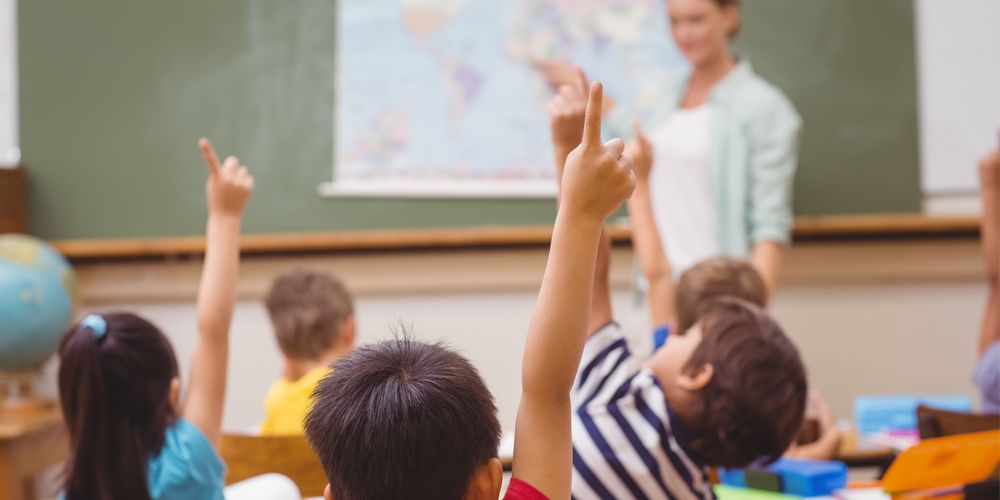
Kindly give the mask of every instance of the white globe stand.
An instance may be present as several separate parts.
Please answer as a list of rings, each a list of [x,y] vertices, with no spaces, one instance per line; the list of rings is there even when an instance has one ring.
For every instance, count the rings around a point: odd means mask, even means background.
[[[34,395],[34,387],[39,375],[36,370],[23,372],[0,372],[0,413],[28,413],[52,408],[57,403],[53,400],[40,398]]]

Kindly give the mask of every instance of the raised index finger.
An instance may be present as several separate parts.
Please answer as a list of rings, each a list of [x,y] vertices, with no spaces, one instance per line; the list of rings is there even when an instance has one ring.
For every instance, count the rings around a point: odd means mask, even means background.
[[[199,141],[199,147],[205,160],[206,166],[211,174],[215,174],[220,168],[220,163],[217,155],[210,141],[206,138],[201,138]]]
[[[601,120],[603,101],[603,85],[596,81],[591,84],[589,98],[586,112],[582,141],[584,144],[601,145]]]

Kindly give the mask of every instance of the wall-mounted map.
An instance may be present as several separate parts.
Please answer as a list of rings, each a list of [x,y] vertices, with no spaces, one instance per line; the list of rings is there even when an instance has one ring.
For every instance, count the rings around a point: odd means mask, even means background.
[[[609,96],[619,101],[639,97],[682,63],[668,36],[664,0],[340,0],[337,28],[334,182],[322,187],[325,194],[355,196],[553,196],[555,188],[545,105],[551,93],[538,61],[563,60],[581,65],[591,78],[603,80]]]

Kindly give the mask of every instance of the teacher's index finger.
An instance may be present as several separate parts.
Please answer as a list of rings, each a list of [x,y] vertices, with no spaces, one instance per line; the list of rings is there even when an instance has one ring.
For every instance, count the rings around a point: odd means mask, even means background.
[[[220,162],[212,143],[206,138],[201,138],[198,143],[206,164],[206,166],[211,174],[215,174],[220,168]]]
[[[583,137],[583,143],[601,145],[601,119],[603,103],[603,87],[601,83],[596,81],[591,84],[588,103],[586,110]]]

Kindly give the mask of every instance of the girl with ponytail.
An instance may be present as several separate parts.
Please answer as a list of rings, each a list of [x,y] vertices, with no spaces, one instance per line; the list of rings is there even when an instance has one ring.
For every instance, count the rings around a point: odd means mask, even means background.
[[[228,334],[234,303],[239,257],[239,239],[242,214],[253,189],[253,178],[234,156],[220,163],[209,141],[203,138],[199,143],[208,169],[207,187],[208,215],[205,261],[198,296],[198,335],[193,355],[186,399],[181,400],[177,358],[167,338],[155,325],[133,314],[121,312],[89,315],[68,332],[61,345],[58,381],[62,409],[69,428],[72,454],[66,470],[63,497],[67,500],[223,499],[224,466],[216,451],[220,441],[228,356]]]

